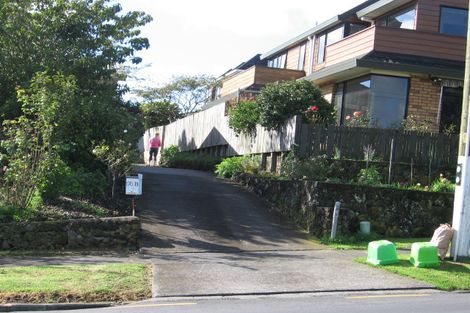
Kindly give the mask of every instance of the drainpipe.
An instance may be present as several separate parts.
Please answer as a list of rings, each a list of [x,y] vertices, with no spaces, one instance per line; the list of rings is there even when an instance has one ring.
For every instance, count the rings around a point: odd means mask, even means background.
[[[309,36],[308,39],[310,43],[310,48],[309,61],[309,65],[307,73],[307,76],[311,75],[313,71],[314,55],[314,46],[316,38],[316,35],[312,35],[314,36]]]

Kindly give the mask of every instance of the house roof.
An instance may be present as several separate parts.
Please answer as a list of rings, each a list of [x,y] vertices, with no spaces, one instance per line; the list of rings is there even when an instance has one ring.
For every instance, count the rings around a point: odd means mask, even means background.
[[[386,70],[403,71],[414,73],[427,74],[433,76],[443,77],[448,78],[463,79],[464,73],[465,62],[419,56],[400,54],[377,52],[372,52],[358,60],[358,67],[369,67],[378,68]]]
[[[224,78],[227,76],[231,75],[233,73],[231,72],[236,73],[240,71],[245,70],[251,67],[260,63],[261,63],[261,54],[257,54],[248,60],[244,62],[241,63],[235,67],[227,71],[220,76],[220,78]]]
[[[374,19],[388,12],[406,4],[415,1],[413,0],[380,0],[370,5],[365,7],[357,12],[357,17],[366,20]]]
[[[418,56],[379,52],[371,52],[371,53],[336,64],[315,72],[304,78],[318,83],[322,83],[333,80],[340,81],[364,74],[369,73],[371,69],[422,74],[441,78],[445,78],[461,80],[464,76],[464,62],[433,58]]]
[[[349,18],[356,15],[357,12],[380,1],[381,0],[368,0],[353,8],[322,23],[287,41],[271,50],[267,52],[261,56],[261,60],[264,60],[273,56],[299,43],[308,39],[308,37],[322,32],[328,29],[340,24],[345,21]]]

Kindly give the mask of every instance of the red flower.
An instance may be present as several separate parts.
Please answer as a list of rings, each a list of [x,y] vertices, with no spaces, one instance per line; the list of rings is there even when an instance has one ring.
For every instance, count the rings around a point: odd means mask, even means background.
[[[310,109],[310,111],[317,111],[320,109],[318,107],[314,105],[315,106],[311,106]]]
[[[353,113],[354,117],[358,118],[359,117],[362,115],[362,112],[358,111],[356,111]]]

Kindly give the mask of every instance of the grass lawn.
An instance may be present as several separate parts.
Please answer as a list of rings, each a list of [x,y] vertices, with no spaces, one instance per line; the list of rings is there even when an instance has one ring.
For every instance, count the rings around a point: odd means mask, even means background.
[[[367,238],[367,236],[361,236],[341,237],[339,236],[333,240],[327,239],[322,239],[321,243],[335,249],[348,250],[366,250],[369,242],[372,241],[384,239],[388,240],[394,243],[397,249],[411,249],[411,244],[414,242],[428,242],[432,238],[399,238],[373,237]]]
[[[395,265],[377,266],[378,268],[404,276],[406,276],[420,280],[430,284],[441,290],[451,291],[454,290],[470,290],[470,261],[468,260],[461,262],[443,261],[439,267],[433,268],[415,268],[409,261],[409,256],[405,255],[399,255],[400,263]],[[366,264],[366,257],[356,258],[357,262]]]
[[[0,303],[25,302],[43,303],[48,302],[88,302],[111,301],[127,301],[145,299],[151,297],[150,282],[151,270],[148,265],[138,264],[104,264],[100,265],[61,265],[14,267],[4,267],[0,269]]]

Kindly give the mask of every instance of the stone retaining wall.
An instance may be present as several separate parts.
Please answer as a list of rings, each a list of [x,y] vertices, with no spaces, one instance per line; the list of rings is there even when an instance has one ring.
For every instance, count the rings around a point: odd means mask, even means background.
[[[355,233],[358,229],[361,220],[369,220],[373,231],[383,235],[392,236],[431,236],[434,230],[441,223],[451,222],[453,209],[453,193],[438,193],[347,184],[307,181],[272,180],[244,174],[237,177],[238,181],[245,185],[251,190],[272,204],[274,209],[294,224],[308,230],[311,234],[321,237],[329,234],[331,227],[331,220],[335,201],[341,201],[343,209],[340,214],[339,229],[340,233]]]
[[[101,248],[119,248],[138,249],[139,245],[140,229],[140,220],[136,217],[117,217],[113,218],[89,219],[20,223],[14,223],[0,224],[0,249],[35,250],[60,249],[78,249]]]

